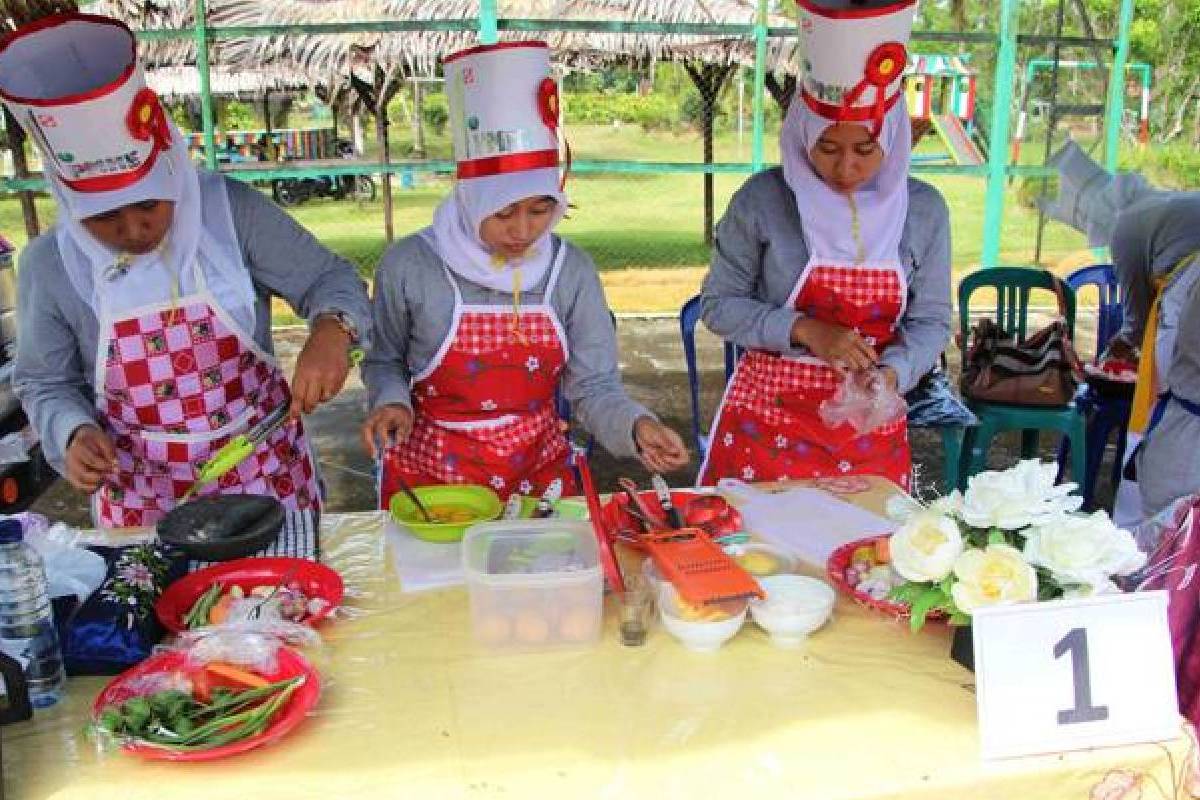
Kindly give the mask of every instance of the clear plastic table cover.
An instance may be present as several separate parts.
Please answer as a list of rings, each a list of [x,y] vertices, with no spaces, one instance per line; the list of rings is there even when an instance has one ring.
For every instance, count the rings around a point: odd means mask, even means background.
[[[150,763],[127,755],[102,755],[84,733],[89,707],[105,679],[71,679],[65,699],[28,722],[0,728],[6,800],[246,798],[438,798],[497,797],[640,798],[695,800],[712,797],[913,798],[1046,798],[1135,797],[1111,791],[1138,786],[1143,797],[1186,797],[1195,764],[1194,740],[1183,722],[1175,742],[988,763],[979,759],[972,675],[948,659],[949,633],[937,625],[918,635],[839,596],[833,619],[799,651],[778,649],[752,624],[716,654],[691,653],[655,626],[642,647],[621,646],[610,597],[601,644],[589,650],[498,656],[481,655],[472,644],[466,593],[461,587],[415,594],[401,593],[382,531],[382,513],[322,516],[324,561],[342,573],[348,587],[347,612],[321,628],[325,645],[304,651],[321,670],[325,687],[315,713],[285,739],[267,747],[221,761],[195,764]],[[877,514],[895,489],[881,480],[852,499]]]

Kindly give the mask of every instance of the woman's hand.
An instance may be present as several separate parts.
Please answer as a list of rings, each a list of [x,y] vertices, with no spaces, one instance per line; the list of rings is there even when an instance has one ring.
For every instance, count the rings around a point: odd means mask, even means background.
[[[398,403],[384,405],[374,410],[361,428],[362,443],[373,460],[379,458],[382,451],[394,445],[406,441],[411,432],[415,413],[407,406]]]
[[[73,487],[89,494],[94,493],[101,486],[105,479],[116,471],[116,450],[110,437],[95,425],[82,425],[72,433],[65,455],[66,477]]]
[[[634,424],[634,439],[639,451],[640,458],[646,467],[653,472],[657,473],[674,471],[687,465],[690,459],[687,449],[682,440],[676,432],[653,418],[642,415]]]
[[[877,356],[872,346],[866,342],[858,332],[846,327],[803,317],[796,320],[792,328],[791,339],[793,346],[804,346],[817,357],[824,360],[841,373],[853,372],[873,368],[877,361]]]
[[[333,398],[340,391],[346,380],[351,366],[349,350],[351,343],[349,335],[333,317],[319,317],[313,326],[310,334],[297,360],[291,386],[293,398],[290,413],[293,418],[297,418],[302,414],[309,414],[321,404]]]

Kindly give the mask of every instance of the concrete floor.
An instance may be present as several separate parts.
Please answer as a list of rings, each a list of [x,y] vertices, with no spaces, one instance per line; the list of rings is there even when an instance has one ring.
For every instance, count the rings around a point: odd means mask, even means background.
[[[630,395],[660,415],[664,422],[678,430],[693,449],[688,383],[676,318],[625,317],[618,321],[622,373]],[[341,395],[308,418],[308,428],[313,439],[328,488],[328,511],[366,510],[375,506],[374,469],[359,441],[358,428],[364,416],[365,390],[355,373]],[[702,420],[711,420],[723,388],[723,364],[719,341],[701,327],[696,338],[701,372]],[[936,491],[941,479],[942,443],[937,431],[916,429],[911,435],[918,490],[924,494]],[[33,510],[76,525],[89,524],[87,499],[60,479],[35,505]],[[591,464],[601,490],[612,488],[618,475],[627,475],[643,483],[647,474],[637,461],[615,459],[597,447]],[[289,375],[306,333],[303,328],[289,328],[276,332],[276,349]],[[990,463],[997,468],[1013,464],[1017,458],[1019,443],[1015,435],[1003,437],[991,451]],[[694,451],[690,469],[668,477],[676,485],[691,484],[699,465]],[[1094,320],[1081,315],[1078,339],[1082,342],[1094,341]],[[1043,457],[1052,458],[1057,443],[1044,436]],[[951,373],[957,375],[957,351],[951,347]]]

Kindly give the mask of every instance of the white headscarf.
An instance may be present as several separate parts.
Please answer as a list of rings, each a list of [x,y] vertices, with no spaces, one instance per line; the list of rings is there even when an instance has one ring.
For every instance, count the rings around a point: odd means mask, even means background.
[[[457,181],[451,194],[444,199],[435,212],[432,226],[423,233],[452,272],[474,283],[502,292],[524,291],[538,285],[550,267],[552,255],[551,233],[566,212],[567,198],[561,188],[558,168],[547,168],[508,173]],[[480,226],[486,218],[516,202],[533,197],[553,197],[556,201],[553,222],[523,258],[505,261],[496,259],[479,237]]]
[[[847,197],[831,188],[814,170],[808,155],[824,131],[834,123],[813,111],[798,92],[790,106],[780,137],[784,177],[795,197],[810,257],[836,263],[859,264],[861,243],[864,264],[895,263],[899,258],[899,245],[906,221],[909,197],[907,184],[911,149],[911,132],[908,112],[902,95],[884,119],[878,142],[884,153],[883,163],[876,175],[853,193],[859,228],[859,238],[854,237],[854,216]]]
[[[210,191],[202,191],[201,178],[190,159],[183,136],[172,126],[172,148],[160,154],[154,168],[135,184],[120,190],[105,192],[78,192],[67,187],[51,172],[47,181],[60,209],[55,234],[67,275],[83,300],[99,315],[115,315],[132,308],[170,301],[178,294],[196,292],[195,267],[200,266],[206,287],[211,290],[220,305],[247,332],[255,329],[254,288],[237,246],[221,176],[204,176]],[[115,252],[94,238],[80,222],[85,218],[149,199],[174,202],[173,222],[160,247],[150,253],[132,257]]]

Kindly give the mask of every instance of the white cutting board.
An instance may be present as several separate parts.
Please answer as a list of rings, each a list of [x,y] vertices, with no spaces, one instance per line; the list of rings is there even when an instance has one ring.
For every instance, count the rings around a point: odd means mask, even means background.
[[[823,571],[832,552],[846,543],[866,537],[890,533],[896,529],[897,522],[864,510],[820,489],[804,487],[768,492],[740,481],[723,480],[718,483],[718,490],[736,504],[743,518],[746,531],[812,567]]]

